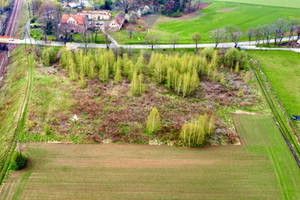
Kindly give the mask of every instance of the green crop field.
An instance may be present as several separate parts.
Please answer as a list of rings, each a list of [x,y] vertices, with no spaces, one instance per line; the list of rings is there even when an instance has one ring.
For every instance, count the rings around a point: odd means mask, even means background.
[[[170,43],[169,39],[171,34],[178,34],[180,38],[180,43],[192,43],[191,36],[194,32],[200,32],[202,36],[201,44],[202,43],[214,42],[208,38],[211,30],[223,27],[227,25],[237,25],[245,33],[249,27],[255,27],[259,25],[270,24],[279,18],[283,18],[287,19],[294,18],[300,18],[300,13],[299,9],[293,8],[274,7],[268,6],[245,4],[234,3],[226,2],[214,2],[214,3],[200,11],[203,15],[190,19],[172,21],[168,21],[161,23],[157,23],[153,28],[159,31],[163,34],[162,39],[162,43]],[[245,36],[242,40],[248,40]]]
[[[230,2],[243,3],[250,4],[265,5],[270,6],[287,7],[296,8],[300,8],[300,1],[296,0],[213,0],[215,1],[226,2]]]
[[[234,115],[234,120],[242,142],[243,146],[226,146],[195,148],[189,148],[160,146],[117,144],[103,144],[99,145],[85,144],[59,144],[33,143],[24,145],[25,152],[30,158],[31,166],[21,172],[12,173],[9,179],[0,192],[0,199],[100,199],[215,199],[300,199],[300,172],[284,140],[271,117],[267,116],[245,115]]]
[[[299,54],[294,52],[284,51],[251,51],[250,54],[254,56],[260,63],[269,80],[277,95],[289,115],[300,115],[300,58]]]

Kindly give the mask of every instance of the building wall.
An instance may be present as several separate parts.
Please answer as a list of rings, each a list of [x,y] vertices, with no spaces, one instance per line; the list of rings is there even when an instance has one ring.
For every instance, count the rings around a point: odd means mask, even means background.
[[[82,12],[84,13],[77,13],[81,15],[85,15],[89,18],[87,19],[94,20],[110,20],[111,16],[112,15],[108,15],[110,14],[104,12],[102,13],[86,13]]]
[[[65,23],[67,24],[62,24],[60,25],[62,29],[63,30],[68,32],[69,33],[82,33],[80,34],[84,33],[84,25],[72,24]]]

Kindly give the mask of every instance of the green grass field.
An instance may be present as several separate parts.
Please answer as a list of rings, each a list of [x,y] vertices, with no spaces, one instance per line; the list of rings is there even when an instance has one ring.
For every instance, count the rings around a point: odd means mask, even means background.
[[[211,30],[223,27],[227,25],[237,25],[245,33],[249,27],[255,27],[259,25],[270,24],[279,18],[284,18],[288,19],[293,18],[300,18],[300,14],[299,9],[293,8],[288,8],[265,6],[260,5],[242,4],[226,2],[214,2],[214,3],[200,11],[204,15],[199,17],[188,20],[183,20],[166,22],[157,24],[154,28],[159,31],[163,34],[163,38],[162,43],[169,43],[168,39],[171,34],[178,34],[180,37],[180,43],[192,43],[191,36],[194,32],[200,32],[202,36],[201,43],[215,42],[208,38]],[[245,36],[242,40],[248,40]]]
[[[300,199],[300,172],[284,140],[271,117],[267,116],[247,115],[234,115],[233,117],[243,145],[239,146],[226,146],[198,148],[186,148],[162,146],[111,144],[94,145],[88,144],[77,145],[73,144],[47,144],[43,143],[25,144],[25,152],[31,159],[31,167],[20,173],[12,173],[10,178],[0,192],[1,199],[64,199],[195,199],[296,199]]]
[[[23,48],[18,48],[11,52],[15,56],[11,59],[11,63],[8,67],[8,72],[5,79],[4,84],[0,91],[0,145],[0,170],[2,170],[7,154],[11,146],[13,139],[17,126],[18,120],[20,119],[20,115],[23,103],[25,96],[25,92],[27,84],[28,76],[28,68],[26,62],[26,58],[24,54]]]
[[[260,63],[269,80],[277,95],[289,115],[300,115],[300,58],[299,54],[294,52],[284,51],[252,51],[249,53],[255,57]]]
[[[263,5],[270,6],[287,7],[296,8],[300,8],[300,1],[296,0],[215,0],[213,1],[228,2],[242,3],[251,4]]]

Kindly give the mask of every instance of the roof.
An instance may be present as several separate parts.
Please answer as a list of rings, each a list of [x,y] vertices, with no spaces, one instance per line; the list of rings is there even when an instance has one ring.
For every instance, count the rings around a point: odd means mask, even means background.
[[[140,6],[151,5],[155,6],[160,7],[160,4],[158,2],[150,0],[146,0],[148,1],[143,1],[140,5]]]
[[[122,26],[125,20],[125,15],[121,12],[119,13],[115,16],[114,20],[118,25]]]
[[[62,14],[61,20],[60,23],[63,24],[67,23],[68,20],[70,20],[68,19],[72,17],[77,23],[78,24],[83,25],[85,20],[85,17],[87,16],[83,15],[78,15],[66,14]]]
[[[104,14],[107,15],[105,14],[111,15],[110,11],[108,10],[84,10],[79,13],[84,14]]]

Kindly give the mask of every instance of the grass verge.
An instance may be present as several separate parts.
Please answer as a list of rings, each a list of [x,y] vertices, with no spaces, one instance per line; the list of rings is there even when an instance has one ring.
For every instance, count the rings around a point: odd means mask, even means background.
[[[16,147],[16,141],[23,130],[25,124],[26,116],[28,109],[28,102],[30,98],[31,87],[33,68],[33,58],[25,57],[21,54],[20,57],[16,56],[23,62],[16,65],[25,67],[23,77],[19,83],[17,78],[15,81],[12,77],[11,81],[7,87],[5,93],[11,90],[15,90],[19,92],[13,94],[18,96],[13,96],[9,100],[7,96],[3,98],[4,102],[8,100],[14,101],[14,104],[11,104],[11,106],[3,105],[7,106],[3,111],[3,117],[1,131],[9,131],[5,134],[7,139],[1,142],[3,145],[2,153],[1,157],[2,161],[0,179],[0,184],[5,179],[8,174],[10,166],[10,162],[13,154]],[[28,60],[29,65],[23,63],[27,63]],[[18,70],[14,69],[14,73]],[[22,50],[19,51],[22,52]]]

